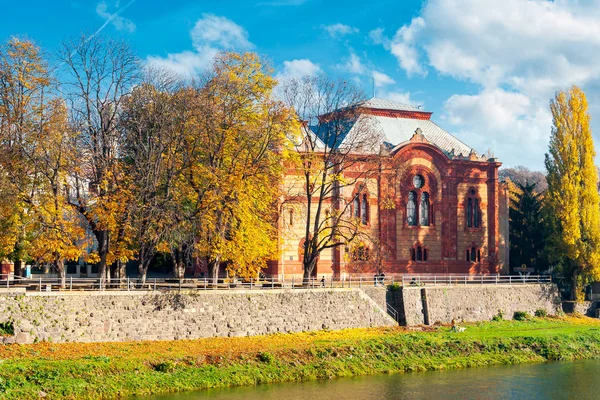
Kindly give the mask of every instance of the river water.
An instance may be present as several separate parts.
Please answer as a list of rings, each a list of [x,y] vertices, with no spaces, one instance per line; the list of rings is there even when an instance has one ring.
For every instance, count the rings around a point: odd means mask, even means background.
[[[222,400],[355,400],[419,399],[600,399],[600,360],[505,366],[498,366],[460,370],[370,376],[324,381],[315,381],[300,383],[292,383],[236,388],[207,390],[192,393],[155,396],[151,400],[203,400],[207,399]]]

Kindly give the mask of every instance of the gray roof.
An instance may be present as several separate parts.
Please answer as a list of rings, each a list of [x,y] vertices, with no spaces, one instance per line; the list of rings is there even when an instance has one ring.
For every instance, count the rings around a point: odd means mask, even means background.
[[[372,98],[359,103],[357,105],[367,108],[392,111],[407,111],[423,113],[424,119],[410,118],[403,115],[392,116],[370,115],[368,117],[373,126],[374,130],[381,136],[384,142],[394,147],[409,141],[419,127],[424,136],[429,142],[437,147],[449,156],[461,154],[466,157],[470,154],[472,148],[451,134],[440,127],[428,118],[431,113],[414,106],[395,102],[390,100],[376,98]],[[354,130],[350,127],[350,131]]]
[[[412,105],[404,104],[396,102],[389,100],[373,97],[373,98],[360,102],[356,105],[361,106],[368,108],[385,110],[406,111],[424,111],[417,107]]]
[[[385,141],[395,146],[409,141],[419,127],[424,136],[430,143],[435,145],[448,155],[453,154],[458,155],[462,153],[464,156],[468,156],[472,148],[461,141],[446,131],[430,120],[425,120],[405,118],[398,118],[378,116],[371,116],[375,129],[379,130],[386,137]]]

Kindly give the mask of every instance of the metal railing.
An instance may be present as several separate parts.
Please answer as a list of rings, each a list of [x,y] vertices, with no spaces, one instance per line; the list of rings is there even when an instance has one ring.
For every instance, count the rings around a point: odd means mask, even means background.
[[[213,290],[298,289],[349,288],[397,286],[427,286],[450,285],[491,284],[505,284],[514,285],[532,283],[551,283],[551,276],[547,275],[512,276],[508,275],[403,275],[399,277],[392,276],[367,278],[361,277],[347,277],[330,279],[302,279],[290,278],[286,279],[270,278],[251,279],[247,280],[234,279],[188,278],[184,279],[168,278],[148,278],[143,282],[136,278],[130,278],[103,280],[96,278],[79,278],[67,277],[63,284],[60,278],[33,277],[29,278],[17,277],[13,280],[7,279],[0,280],[0,288],[19,288],[38,292],[59,290],[64,291],[121,291],[194,290]]]
[[[386,310],[389,316],[390,315],[396,322],[400,322],[399,318],[399,314],[397,310],[393,308],[390,304],[386,303]]]
[[[509,284],[509,285],[537,283],[552,283],[551,275],[434,275],[427,275],[402,275],[400,283],[403,286],[408,285],[417,286],[456,285],[479,284]]]

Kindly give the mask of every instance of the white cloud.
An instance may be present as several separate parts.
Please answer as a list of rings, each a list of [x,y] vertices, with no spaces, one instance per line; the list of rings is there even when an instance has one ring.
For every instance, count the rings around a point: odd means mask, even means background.
[[[210,47],[201,52],[195,51],[185,51],[180,53],[168,54],[166,58],[154,56],[149,56],[146,61],[151,65],[170,70],[183,77],[191,77],[208,68],[211,64],[218,52],[218,50]]]
[[[212,14],[203,14],[203,17],[197,21],[190,34],[195,48],[207,46],[216,47],[227,49],[245,49],[252,48],[253,44],[249,42],[247,31],[239,25],[225,17],[216,16]]]
[[[410,105],[418,105],[420,104],[411,99],[411,94],[408,92],[389,91],[385,91],[381,93],[378,93],[378,97],[387,99],[396,102],[403,104]]]
[[[503,161],[513,165],[520,164],[540,169],[543,161],[543,154],[548,143],[549,126],[551,122],[551,116],[549,110],[541,104],[533,103],[530,98],[520,93],[497,89],[485,90],[475,95],[453,95],[446,102],[445,107],[446,113],[444,118],[458,129],[457,136],[482,154],[490,148]]]
[[[373,70],[375,71],[372,71],[372,76],[374,83],[376,87],[380,87],[388,85],[396,83],[395,82],[395,80],[391,78],[391,77],[384,73],[377,71]]]
[[[522,164],[541,169],[549,137],[551,124],[547,103],[556,90],[568,88],[572,84],[577,84],[586,89],[590,98],[600,98],[600,15],[600,0],[487,0],[429,0],[416,18],[402,26],[388,43],[382,31],[374,31],[370,39],[381,44],[391,52],[408,75],[421,75],[433,70],[442,75],[473,83],[479,87],[478,92],[466,94],[457,93],[446,101],[444,116],[454,130],[461,132],[461,138],[481,153],[489,146],[508,165]]]
[[[338,38],[347,35],[357,33],[359,32],[358,28],[343,24],[339,23],[335,23],[337,24],[327,25],[322,27],[328,32],[330,36],[334,38]]]
[[[137,26],[130,20],[119,15],[118,15],[121,10],[117,10],[113,13],[108,11],[108,5],[103,1],[98,3],[96,7],[96,13],[106,21],[106,23],[110,23],[119,31],[123,31],[134,32]],[[119,8],[119,4],[117,1],[115,8]]]
[[[397,59],[400,65],[406,72],[410,76],[415,74],[420,75],[427,75],[426,71],[422,66],[419,60],[419,53],[415,43],[416,36],[425,26],[425,19],[418,17],[412,20],[410,25],[404,26],[398,30],[393,40],[389,45],[390,51]]]
[[[384,29],[382,28],[378,28],[371,30],[369,33],[369,37],[371,40],[373,44],[380,45],[378,44],[387,45],[388,40],[384,35]]]
[[[304,76],[315,75],[319,74],[322,70],[318,65],[307,59],[296,59],[289,61],[284,61],[282,70],[276,75],[276,79],[280,79],[299,78]]]
[[[244,50],[253,48],[254,46],[249,40],[247,31],[242,27],[229,19],[211,14],[203,14],[202,18],[198,20],[190,32],[190,36],[192,40],[193,51],[188,50],[178,53],[169,53],[167,57],[153,56],[147,56],[147,63],[170,69],[184,77],[190,78],[211,66],[215,56],[221,51],[226,50]]]
[[[346,61],[346,62],[342,64],[338,64],[336,67],[341,70],[349,73],[361,75],[366,73],[367,69],[362,62],[359,56],[352,51],[351,51],[350,56]]]

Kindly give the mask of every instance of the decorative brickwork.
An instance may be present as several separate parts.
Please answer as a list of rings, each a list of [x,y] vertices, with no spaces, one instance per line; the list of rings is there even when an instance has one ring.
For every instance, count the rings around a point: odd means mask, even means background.
[[[498,173],[499,163],[494,160],[487,161],[451,158],[433,144],[414,140],[406,144],[387,156],[382,174],[367,184],[364,193],[368,193],[368,219],[381,251],[383,273],[387,275],[409,273],[461,274],[500,274],[506,259],[506,251],[499,253],[499,242],[507,243],[507,238],[500,238],[499,220],[508,218],[506,206],[502,208],[503,214],[499,214],[499,201],[506,201],[506,191],[499,190]],[[336,276],[347,275],[371,277],[379,270],[374,262],[350,263],[344,255],[345,248],[337,248],[323,253],[317,266],[316,276]],[[301,277],[302,267],[297,251],[301,238],[294,245],[291,241],[283,244],[294,251],[293,256],[288,250],[286,259],[271,262],[267,273],[272,276],[281,276],[284,268],[285,277]],[[407,212],[409,193],[413,193],[416,223],[409,224]],[[427,251],[427,259],[413,260],[412,252],[419,246]],[[357,192],[351,187],[344,197],[346,201],[352,201]],[[467,248],[476,250],[475,260],[467,259]],[[471,219],[471,226],[467,225],[469,198],[472,202]],[[422,203],[424,193],[428,202],[426,211]],[[392,208],[383,206],[386,199],[391,200]],[[426,225],[422,225],[424,212],[427,213]]]

